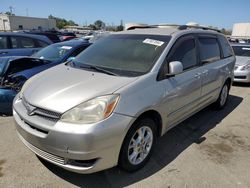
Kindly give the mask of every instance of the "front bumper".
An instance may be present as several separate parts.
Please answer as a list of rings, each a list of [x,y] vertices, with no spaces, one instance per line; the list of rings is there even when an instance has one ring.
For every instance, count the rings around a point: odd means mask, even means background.
[[[17,93],[17,92],[9,88],[0,88],[0,113],[7,114],[11,114],[12,112],[12,106],[13,100]]]
[[[26,109],[20,99],[16,98],[14,101],[13,114],[16,124],[16,128],[19,136],[23,143],[32,151],[42,158],[65,169],[79,173],[91,173],[110,168],[117,165],[121,146],[124,138],[131,124],[135,120],[131,117],[114,113],[107,119],[101,122],[94,124],[78,125],[60,122],[60,121],[55,122],[35,115],[29,116]]]
[[[234,73],[234,82],[239,82],[250,83],[250,71],[248,70],[240,71],[242,70],[235,70]]]

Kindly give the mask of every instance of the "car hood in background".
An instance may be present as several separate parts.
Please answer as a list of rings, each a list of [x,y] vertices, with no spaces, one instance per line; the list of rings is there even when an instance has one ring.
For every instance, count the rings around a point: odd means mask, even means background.
[[[33,77],[25,87],[23,94],[23,97],[32,105],[42,108],[57,112],[62,113],[78,105],[83,102],[96,97],[113,93],[120,88],[138,79],[134,77],[122,77],[109,75],[97,72],[88,71],[82,69],[72,68],[63,64],[47,70]]]
[[[4,66],[0,66],[1,67],[3,68],[0,68],[0,77],[4,74],[8,66],[8,63],[13,60],[25,57],[26,56],[7,56],[3,57],[0,57],[0,64]]]
[[[245,65],[249,63],[250,65],[250,57],[240,56],[236,56],[236,64],[237,66],[241,66]]]

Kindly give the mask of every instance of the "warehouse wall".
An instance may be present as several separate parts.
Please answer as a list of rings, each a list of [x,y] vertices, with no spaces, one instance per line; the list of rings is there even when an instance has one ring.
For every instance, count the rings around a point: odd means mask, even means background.
[[[6,31],[10,30],[9,17],[6,15],[4,15],[0,14],[0,31],[5,31],[8,30]]]
[[[234,24],[232,34],[232,36],[239,37],[250,37],[250,23],[236,23],[238,24]]]
[[[31,17],[17,16],[10,16],[6,15],[2,14],[4,15],[0,15],[0,24],[0,30],[4,30],[8,31],[12,30],[23,30],[40,29],[45,30],[52,29],[56,29],[56,22],[54,19],[40,18]],[[7,20],[7,24],[5,21],[5,26],[2,20]]]

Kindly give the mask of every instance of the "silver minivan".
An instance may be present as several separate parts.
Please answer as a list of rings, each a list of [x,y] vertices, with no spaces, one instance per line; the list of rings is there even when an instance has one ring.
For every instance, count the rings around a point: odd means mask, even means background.
[[[23,143],[38,156],[52,163],[68,170],[80,173],[91,173],[110,168],[117,165],[126,171],[134,171],[144,166],[149,159],[155,144],[156,138],[161,136],[173,127],[205,107],[213,103],[218,108],[223,108],[227,101],[229,91],[233,77],[233,72],[235,61],[235,56],[226,38],[218,32],[205,28],[183,26],[167,27],[149,26],[116,33],[101,39],[95,43],[73,60],[57,66],[41,73],[28,80],[14,100],[13,105],[13,113],[18,134]]]

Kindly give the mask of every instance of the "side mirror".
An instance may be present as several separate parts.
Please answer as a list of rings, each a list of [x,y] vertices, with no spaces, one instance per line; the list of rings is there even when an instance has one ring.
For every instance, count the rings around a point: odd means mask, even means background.
[[[183,72],[183,66],[181,62],[179,61],[173,61],[169,63],[169,70],[167,76],[173,76],[182,72]]]
[[[75,57],[70,57],[66,60],[69,61],[71,61],[75,59]]]

